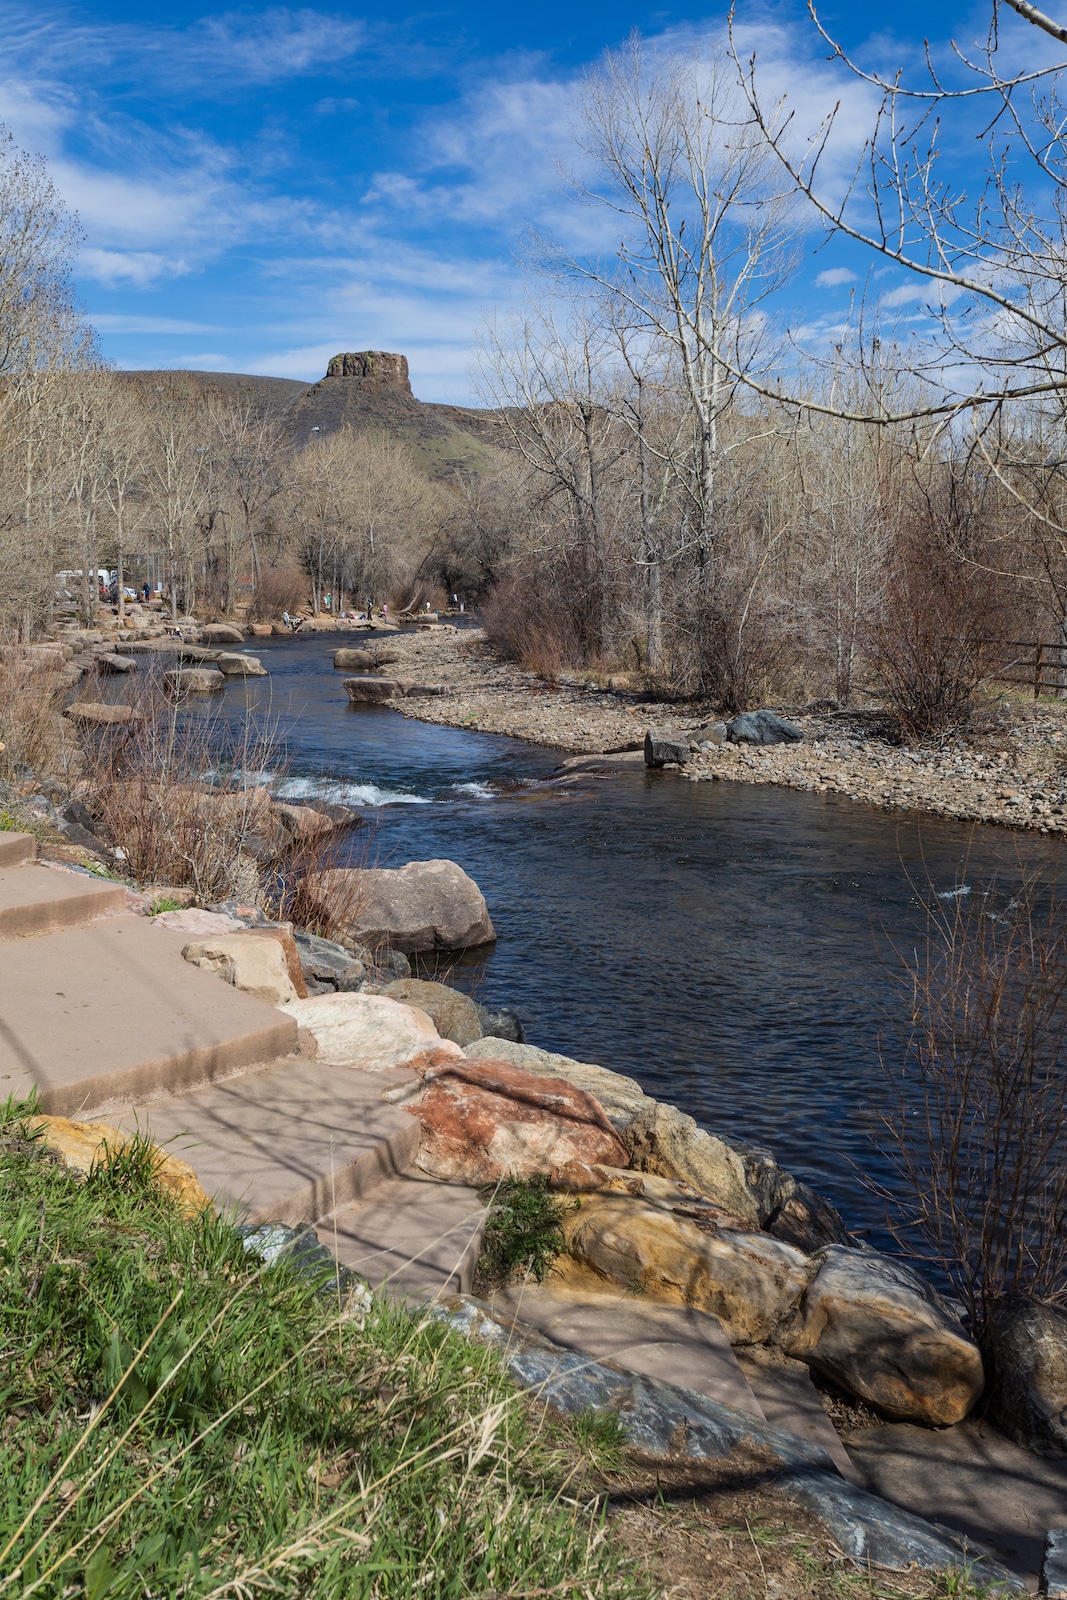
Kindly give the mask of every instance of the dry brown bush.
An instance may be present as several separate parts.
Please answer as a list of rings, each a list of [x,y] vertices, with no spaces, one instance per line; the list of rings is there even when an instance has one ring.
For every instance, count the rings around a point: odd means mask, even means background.
[[[139,721],[101,729],[87,740],[89,764],[86,775],[90,809],[101,833],[124,851],[127,871],[136,882],[192,886],[202,904],[233,897],[258,900],[261,896],[258,860],[276,848],[277,826],[271,814],[269,791],[258,774],[277,778],[281,764],[279,743],[272,729],[248,718],[235,731],[216,711],[202,716],[189,713],[165,696],[160,680],[151,678],[138,692]]]
[[[925,950],[905,964],[909,1028],[905,1038],[882,1047],[892,1094],[892,1109],[884,1119],[884,1142],[906,1196],[906,1213],[895,1227],[902,1244],[920,1247],[951,1279],[981,1334],[989,1307],[1004,1291],[1015,1290],[1052,1302],[1067,1302],[1067,932],[1062,906],[1048,888],[1031,878],[1012,894],[961,892],[945,902],[932,896]]]
[[[46,650],[26,652],[16,645],[0,649],[0,767],[0,778],[10,781],[20,776],[19,767],[31,768],[35,774],[50,774],[68,781],[79,764],[77,738],[61,714],[70,687],[58,658]]]
[[[304,574],[292,568],[264,568],[261,573],[248,613],[250,621],[266,622],[279,619],[286,610],[294,614],[307,602],[308,590],[308,581]]]
[[[884,601],[878,621],[871,630],[868,652],[887,704],[906,739],[921,739],[968,727],[976,713],[978,689],[1001,667],[1004,657],[1003,639],[1012,637],[1012,618],[1006,611],[1004,585],[977,566],[954,558],[933,540],[919,536],[902,540],[889,564]]]

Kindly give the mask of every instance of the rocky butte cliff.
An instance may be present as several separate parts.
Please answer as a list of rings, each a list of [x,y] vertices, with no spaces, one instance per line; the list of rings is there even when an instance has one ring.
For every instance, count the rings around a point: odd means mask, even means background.
[[[498,461],[498,417],[492,412],[420,401],[412,393],[407,359],[403,354],[379,351],[340,352],[329,360],[325,377],[310,386],[288,379],[239,374],[188,371],[167,377],[182,376],[203,390],[215,390],[250,403],[280,418],[292,443],[300,447],[341,428],[384,433],[408,446],[422,470],[434,478],[488,470]],[[130,373],[132,380],[151,381],[157,373]]]

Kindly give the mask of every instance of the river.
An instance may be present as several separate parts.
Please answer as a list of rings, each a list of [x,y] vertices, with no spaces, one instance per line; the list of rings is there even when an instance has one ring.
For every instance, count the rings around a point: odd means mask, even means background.
[[[774,1149],[779,1161],[831,1198],[851,1226],[886,1247],[885,1203],[868,1185],[894,1187],[891,1169],[872,1138],[887,1097],[879,1041],[900,1011],[901,956],[922,941],[926,917],[920,895],[978,892],[994,878],[1007,890],[1024,862],[1055,874],[1064,846],[1037,836],[877,810],[834,796],[726,782],[693,784],[675,773],[636,770],[606,779],[553,777],[563,755],[507,738],[425,724],[383,708],[350,708],[332,658],[337,636],[255,642],[271,678],[230,681],[224,715],[240,719],[247,704],[273,717],[287,751],[284,792],[295,798],[321,792],[364,811],[368,825],[347,836],[353,861],[384,866],[437,857],[454,859],[479,883],[499,936],[494,948],[456,961],[448,980],[490,1004],[512,1004],[523,1019],[529,1042],[633,1076],[653,1095],[676,1103],[704,1125]]]

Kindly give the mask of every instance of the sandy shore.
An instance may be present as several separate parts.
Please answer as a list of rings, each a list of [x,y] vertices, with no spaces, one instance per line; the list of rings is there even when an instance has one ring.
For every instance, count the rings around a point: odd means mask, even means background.
[[[890,742],[877,706],[835,712],[779,707],[804,733],[803,743],[760,750],[726,745],[711,751],[696,751],[683,771],[688,780],[775,784],[822,793],[831,792],[886,809],[918,811],[1051,833],[1067,833],[1067,704],[1019,700],[991,700],[984,728],[968,737],[912,750]],[[717,714],[703,704],[656,701],[626,688],[575,677],[552,682],[498,661],[479,631],[454,632],[430,626],[417,635],[399,634],[390,639],[404,652],[403,673],[445,687],[444,695],[397,703],[397,709],[420,720],[508,735],[573,754],[592,755],[639,749],[647,725],[667,726],[697,742]]]

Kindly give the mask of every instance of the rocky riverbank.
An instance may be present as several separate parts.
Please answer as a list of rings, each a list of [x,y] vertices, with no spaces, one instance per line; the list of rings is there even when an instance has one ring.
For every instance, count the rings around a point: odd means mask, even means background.
[[[429,699],[396,702],[396,710],[422,720],[507,735],[578,754],[605,754],[640,749],[646,726],[669,726],[693,750],[682,771],[692,781],[728,781],[779,785],[845,797],[890,810],[921,811],[965,821],[980,821],[1056,834],[1067,832],[1067,703],[991,698],[974,733],[911,749],[897,743],[885,714],[877,705],[850,709],[776,707],[804,733],[803,742],[760,749],[727,744],[709,748],[706,734],[718,717],[713,707],[695,702],[667,702],[635,691],[624,682],[569,678],[549,681],[499,661],[478,632],[455,633],[429,627],[416,637],[400,635],[390,645],[404,659],[395,670],[433,682],[445,691]]]

